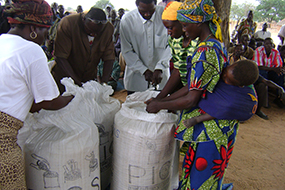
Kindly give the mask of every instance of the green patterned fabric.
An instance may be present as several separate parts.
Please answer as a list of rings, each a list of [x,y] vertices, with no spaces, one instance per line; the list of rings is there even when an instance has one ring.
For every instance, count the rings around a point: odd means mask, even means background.
[[[226,51],[224,46],[219,42],[213,39],[200,43],[198,47],[198,49],[194,55],[193,55],[191,63],[192,64],[191,68],[191,72],[190,79],[191,83],[189,83],[189,90],[193,89],[206,90],[212,93],[216,85],[220,78],[220,74],[225,65],[224,64],[228,61],[223,58],[225,57],[223,56],[227,57]],[[224,56],[223,55],[219,52],[224,52]],[[210,66],[207,62],[211,62]],[[216,47],[216,49],[212,48],[209,47]]]
[[[174,66],[174,68],[178,69],[180,72],[180,74],[181,80],[184,86],[187,85],[187,80],[186,76],[187,72],[187,65],[186,60],[188,56],[192,56],[195,50],[197,45],[197,41],[196,40],[192,40],[188,47],[184,48],[183,47],[183,37],[177,38],[179,39],[171,38],[170,35],[168,41],[172,54],[172,58]]]
[[[121,68],[118,62],[119,61],[114,61],[111,75],[112,80],[110,80],[108,81],[108,85],[112,86],[112,87],[115,92],[117,85],[117,81],[119,80],[120,76]],[[104,62],[103,63],[102,59],[98,65],[97,70],[97,76],[103,77],[101,76],[103,76],[103,72]]]
[[[238,130],[239,122],[236,120],[221,120],[215,119],[199,123],[192,127],[186,128],[183,123],[184,120],[204,114],[204,111],[197,107],[182,111],[179,124],[175,132],[175,139],[185,142],[181,149],[181,153],[186,156],[184,158],[179,190],[203,189],[208,190],[212,189],[219,190],[222,188],[222,184],[229,160],[231,156]],[[187,60],[188,76],[188,84],[189,90],[198,90],[213,92],[220,78],[220,74],[223,68],[228,65],[225,47],[218,41],[214,39],[209,39],[208,41],[200,43],[192,58]],[[202,95],[205,97],[206,93]]]

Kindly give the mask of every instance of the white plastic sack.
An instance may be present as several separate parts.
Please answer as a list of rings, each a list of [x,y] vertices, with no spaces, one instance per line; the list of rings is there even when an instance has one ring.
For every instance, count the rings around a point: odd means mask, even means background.
[[[96,106],[95,105],[91,111],[90,109],[90,114],[92,115],[93,121],[99,129],[100,139],[100,158],[101,180],[101,186],[102,190],[107,188],[111,182],[112,166],[111,161],[112,163],[112,153],[113,135],[114,119],[115,115],[119,110],[121,106],[120,102],[116,99],[109,96],[113,94],[113,90],[111,86],[106,85],[102,85],[94,81],[90,81],[82,85],[85,90],[93,92],[95,94],[95,98]]]
[[[29,126],[33,126],[33,130],[26,130],[18,135],[19,141],[25,142],[23,148],[25,159],[26,176],[28,189],[38,190],[47,189],[61,190],[82,189],[101,189],[100,180],[99,135],[97,126],[94,123],[90,114],[90,111],[95,104],[94,93],[85,90],[75,85],[71,79],[67,79],[62,82],[66,87],[67,93],[71,92],[75,95],[74,99],[65,107],[59,110],[55,111],[42,110],[38,113],[31,115],[25,122],[25,127]],[[29,131],[33,131],[27,140],[25,139]]]
[[[114,138],[113,171],[113,178],[111,184],[111,190],[119,190],[158,189],[167,190],[171,188],[172,168],[175,149],[176,145],[174,137],[174,131],[178,117],[178,116],[163,110],[156,114],[150,114],[145,111],[146,105],[142,102],[146,100],[143,98],[145,100],[127,102],[123,104],[121,110],[115,115]],[[149,98],[151,97],[146,96],[145,98]]]

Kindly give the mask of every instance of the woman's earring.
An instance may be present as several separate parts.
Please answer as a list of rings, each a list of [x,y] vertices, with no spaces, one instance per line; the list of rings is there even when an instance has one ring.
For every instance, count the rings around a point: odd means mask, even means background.
[[[37,33],[34,31],[30,33],[30,38],[32,39],[36,39],[37,37]]]

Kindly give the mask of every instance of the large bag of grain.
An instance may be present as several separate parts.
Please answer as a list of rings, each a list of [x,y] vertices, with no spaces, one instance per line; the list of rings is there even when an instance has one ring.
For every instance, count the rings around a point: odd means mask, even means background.
[[[83,88],[88,91],[94,92],[95,96],[95,100],[96,104],[90,112],[91,116],[92,114],[93,121],[99,129],[100,141],[100,159],[101,181],[101,189],[103,190],[107,188],[111,182],[112,168],[112,152],[114,120],[115,115],[119,110],[121,106],[120,102],[116,99],[109,96],[113,94],[113,90],[111,86],[107,85],[102,85],[94,81],[90,81],[84,84],[83,83]]]
[[[138,98],[144,94],[140,94],[137,99],[133,97],[128,97],[126,102],[122,106],[121,110],[115,115],[114,136],[114,142],[113,146],[114,150],[113,157],[113,176],[111,184],[111,190],[119,190],[152,189],[161,189],[166,190],[171,189],[172,168],[175,149],[176,145],[174,137],[174,131],[178,117],[176,114],[169,113],[165,110],[162,110],[156,114],[150,114],[145,111],[146,107],[143,101],[153,96],[152,92],[147,92],[152,94],[151,95],[147,95],[142,98]]]
[[[98,128],[94,123],[90,111],[96,104],[93,93],[75,85],[71,79],[67,79],[62,82],[66,86],[67,92],[75,95],[74,99],[65,107],[56,111],[52,111],[42,110],[38,113],[29,116],[25,122],[26,127],[31,126],[32,132],[27,139],[22,140],[28,136],[24,134],[21,138],[21,132],[18,137],[20,141],[25,142],[22,146],[24,152],[27,184],[28,189],[38,190],[47,189],[61,190],[82,189],[101,189],[100,180],[99,135]]]

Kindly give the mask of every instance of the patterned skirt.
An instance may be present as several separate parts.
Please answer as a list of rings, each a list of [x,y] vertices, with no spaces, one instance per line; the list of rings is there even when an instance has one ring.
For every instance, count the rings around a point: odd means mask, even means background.
[[[176,130],[175,135],[176,140],[184,141],[183,147],[182,145],[180,152],[184,157],[182,169],[181,179],[178,190],[221,190],[223,186],[223,181],[230,157],[231,157],[238,130],[238,121],[234,120],[212,120],[199,123],[192,127],[188,128],[185,127],[182,121],[186,119],[200,115],[199,109],[195,109],[182,112],[181,116],[181,120]]]
[[[26,190],[25,174],[24,167],[24,161],[21,149],[17,143],[17,138],[18,130],[23,126],[23,122],[5,113],[0,112],[0,190]]]

